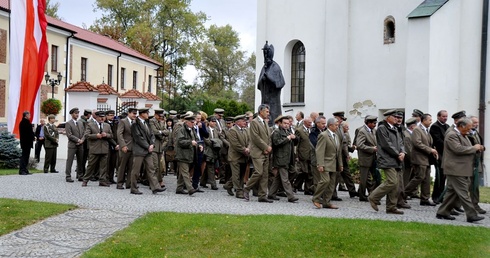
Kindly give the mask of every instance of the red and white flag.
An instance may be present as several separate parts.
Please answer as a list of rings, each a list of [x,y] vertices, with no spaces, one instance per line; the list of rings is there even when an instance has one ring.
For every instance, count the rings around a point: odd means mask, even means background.
[[[27,110],[32,114],[39,112],[38,107],[34,111],[34,106],[43,77],[45,64],[49,54],[46,36],[47,21],[45,16],[46,0],[12,0],[10,4],[11,13],[10,20],[10,73],[8,91],[9,91],[8,104],[8,130],[19,137],[19,124],[22,119],[22,113]]]

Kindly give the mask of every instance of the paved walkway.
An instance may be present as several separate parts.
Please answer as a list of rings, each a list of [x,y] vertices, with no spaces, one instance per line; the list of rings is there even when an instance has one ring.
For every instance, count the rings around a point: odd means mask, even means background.
[[[111,235],[116,231],[124,228],[137,218],[148,212],[161,211],[226,214],[278,214],[338,218],[356,218],[395,221],[399,221],[466,226],[490,227],[490,218],[487,213],[484,220],[476,223],[467,223],[465,216],[458,216],[455,221],[440,220],[435,218],[437,207],[420,206],[417,199],[408,202],[413,208],[405,211],[404,215],[389,215],[384,212],[385,206],[383,201],[379,212],[375,212],[368,203],[349,198],[347,192],[338,192],[343,202],[335,202],[341,208],[337,210],[315,209],[311,201],[311,196],[306,196],[301,193],[295,195],[300,199],[298,203],[288,203],[286,197],[271,204],[257,202],[257,198],[252,196],[249,202],[229,196],[221,186],[216,191],[205,189],[205,193],[197,193],[192,196],[175,194],[176,180],[175,175],[169,175],[165,180],[168,191],[154,195],[146,186],[139,186],[144,195],[131,195],[128,190],[118,190],[114,187],[99,187],[97,182],[89,182],[88,187],[81,188],[81,182],[65,183],[63,172],[57,174],[36,174],[28,176],[0,176],[0,197],[71,204],[77,205],[80,209],[56,216],[39,223],[0,237],[0,257],[76,257]],[[57,168],[64,172],[64,160],[59,160]],[[482,204],[483,208],[490,211],[490,204]]]

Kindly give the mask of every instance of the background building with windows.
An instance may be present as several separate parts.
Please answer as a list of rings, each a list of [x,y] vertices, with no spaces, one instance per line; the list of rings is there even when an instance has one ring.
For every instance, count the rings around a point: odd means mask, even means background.
[[[51,17],[47,17],[48,24],[47,33],[49,56],[45,66],[45,72],[52,78],[56,78],[59,73],[63,76],[61,84],[54,87],[48,85],[43,81],[39,95],[40,102],[51,97],[54,88],[54,97],[62,101],[64,108],[56,119],[61,122],[69,118],[68,112],[71,108],[107,110],[111,109],[121,111],[128,105],[141,107],[158,108],[159,100],[157,89],[157,69],[161,67],[161,63],[146,56],[126,46],[122,43]],[[9,71],[8,57],[9,53],[9,23],[10,17],[9,0],[0,0],[0,123],[6,123],[6,102],[8,101]],[[129,90],[135,90],[145,97],[136,101],[126,98],[119,98]]]
[[[298,111],[303,111],[307,116],[311,111],[324,112],[327,117],[336,111],[345,111],[352,130],[362,125],[365,115],[375,115],[381,118],[385,110],[395,108],[406,111],[406,118],[410,117],[414,107],[432,115],[435,122],[438,110],[445,109],[451,114],[461,110],[479,116],[482,124],[480,132],[490,137],[489,124],[490,118],[489,111],[479,113],[480,98],[484,100],[482,110],[487,109],[489,97],[485,78],[489,73],[485,66],[487,61],[484,51],[489,47],[482,34],[488,24],[483,22],[484,15],[489,9],[482,6],[489,1],[447,0],[363,0],[315,0],[305,1],[283,0],[257,1],[257,79],[264,61],[261,49],[266,41],[274,45],[275,51],[274,59],[282,68],[286,83],[281,96],[283,113],[293,115]],[[260,105],[260,91],[256,90],[256,104]],[[490,163],[490,155],[485,155],[486,163]],[[453,124],[450,117],[448,123]]]

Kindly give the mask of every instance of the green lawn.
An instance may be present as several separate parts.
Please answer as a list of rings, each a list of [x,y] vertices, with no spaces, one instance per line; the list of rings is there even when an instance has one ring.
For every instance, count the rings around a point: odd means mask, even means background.
[[[18,168],[16,169],[0,169],[0,175],[17,175],[19,174],[19,170]],[[29,172],[32,173],[39,173],[44,172],[41,170],[33,169],[29,169]]]
[[[85,253],[82,257],[258,257],[490,257],[490,228],[436,225],[416,223],[306,217],[269,215],[249,216],[164,213],[151,213],[137,220],[129,227],[117,233],[112,237]]]
[[[11,199],[0,198],[0,236],[35,223],[45,218],[59,214],[75,208],[77,207],[73,205],[66,205],[40,202]]]
[[[490,187],[480,187],[480,202],[483,203],[490,203]]]

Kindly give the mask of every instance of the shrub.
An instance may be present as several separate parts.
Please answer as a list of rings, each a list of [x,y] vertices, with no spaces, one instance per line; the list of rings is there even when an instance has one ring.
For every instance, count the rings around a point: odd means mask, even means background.
[[[47,115],[54,114],[52,115],[56,115],[59,114],[62,108],[62,104],[60,100],[52,98],[44,101],[41,105],[41,112],[42,112]]]
[[[358,159],[356,158],[351,158],[348,163],[351,175],[354,183],[359,184],[360,182],[360,172],[358,163]]]
[[[0,168],[18,168],[19,166],[20,160],[22,153],[17,140],[14,135],[6,131],[2,131],[4,132],[0,132]]]

